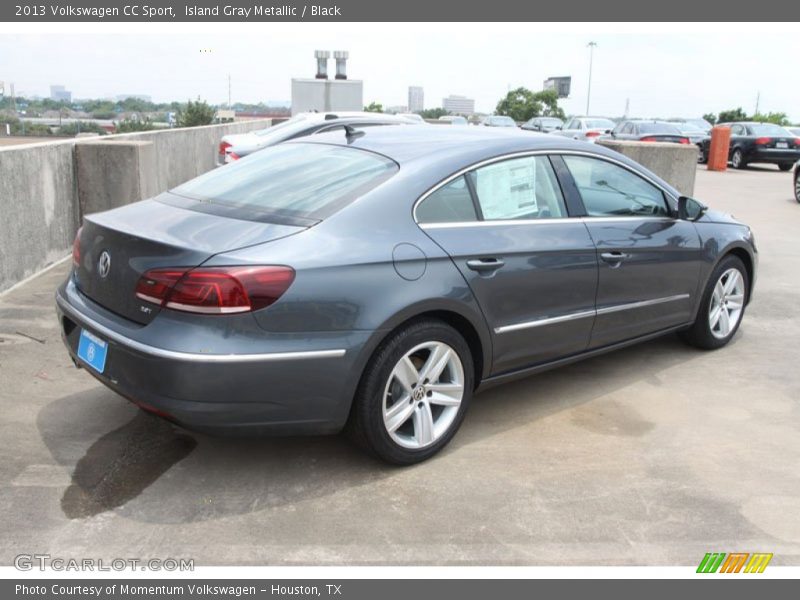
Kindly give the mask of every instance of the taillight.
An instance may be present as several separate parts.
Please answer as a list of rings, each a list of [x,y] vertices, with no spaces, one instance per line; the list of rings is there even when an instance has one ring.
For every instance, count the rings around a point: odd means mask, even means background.
[[[239,160],[241,157],[235,153],[230,151],[226,153],[226,159],[230,160],[231,161]]]
[[[800,147],[800,137],[796,138],[795,138],[793,142],[795,146]]]
[[[74,266],[78,267],[80,263],[81,254],[80,247],[80,236],[82,228],[83,227],[79,227],[74,240],[72,248],[72,261]]]
[[[687,138],[683,137],[679,139],[678,143],[681,144],[687,145],[690,144],[690,140]]]
[[[591,138],[596,137],[601,135],[601,132],[597,131],[590,131],[585,134],[587,138]]]
[[[221,141],[219,145],[218,152],[220,155],[224,155],[226,151],[226,149],[232,146],[233,145],[225,141]]]
[[[760,137],[755,140],[755,144],[758,145],[766,145],[772,142],[772,139],[768,137]]]
[[[215,267],[188,269],[153,269],[143,274],[136,286],[136,297],[163,307],[182,311],[209,314],[225,314],[245,312],[265,308],[278,300],[294,281],[295,273],[291,267],[281,266],[237,266],[233,267]]]
[[[654,142],[658,141],[657,138],[650,136],[645,136],[647,137],[643,137],[638,141],[645,142]]]

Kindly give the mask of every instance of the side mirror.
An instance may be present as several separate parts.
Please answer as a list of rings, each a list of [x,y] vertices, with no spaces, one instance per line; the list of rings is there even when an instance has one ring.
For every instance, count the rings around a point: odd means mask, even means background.
[[[708,207],[697,200],[693,198],[685,196],[680,196],[678,200],[678,218],[683,220],[696,221],[704,214]]]

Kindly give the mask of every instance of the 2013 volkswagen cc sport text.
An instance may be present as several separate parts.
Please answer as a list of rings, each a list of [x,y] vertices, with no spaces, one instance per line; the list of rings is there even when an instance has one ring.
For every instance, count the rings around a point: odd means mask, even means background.
[[[476,390],[677,330],[688,343],[708,350],[724,346],[736,333],[751,295],[758,260],[749,227],[686,197],[639,165],[603,147],[558,137],[484,128],[386,127],[326,134],[281,144],[199,177],[153,199],[87,217],[74,243],[72,273],[55,295],[64,341],[73,359],[104,384],[141,407],[189,429],[220,433],[334,433],[346,428],[359,443],[386,461],[408,465],[431,457],[453,438]]]

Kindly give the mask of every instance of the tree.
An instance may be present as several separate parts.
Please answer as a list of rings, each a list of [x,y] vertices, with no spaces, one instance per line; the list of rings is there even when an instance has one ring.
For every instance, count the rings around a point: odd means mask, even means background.
[[[717,121],[717,116],[713,113],[707,113],[701,117],[712,125],[715,125]]]
[[[718,116],[717,123],[722,123],[740,121],[744,121],[748,120],[747,114],[743,110],[740,106],[739,108],[723,111],[721,111]]]
[[[374,101],[368,105],[364,107],[364,111],[366,112],[383,113],[384,111],[382,104]]]
[[[208,125],[213,122],[215,115],[215,110],[204,101],[202,101],[198,98],[195,102],[189,101],[185,108],[179,111],[177,117],[177,123],[179,127],[192,127]]]
[[[426,109],[419,112],[420,116],[424,119],[430,119],[435,120],[441,117],[449,114],[448,111],[443,108],[432,108],[430,109]]]
[[[792,124],[785,113],[771,112],[769,113],[756,113],[748,119],[757,122],[772,123],[781,126],[786,126]]]
[[[96,133],[100,135],[106,134],[106,131],[99,125],[95,122],[91,121],[77,121],[65,124],[59,127],[58,134],[64,136],[75,136],[80,133]]]
[[[557,117],[563,120],[566,116],[564,111],[558,104],[558,94],[555,89],[541,91],[534,94],[535,99],[539,100],[543,105],[543,112],[541,116]]]
[[[140,119],[123,119],[122,121],[114,122],[116,133],[125,133],[145,131],[149,131],[155,128],[152,121],[149,119],[138,120]]]
[[[499,115],[509,116],[516,121],[523,122],[538,116],[551,116],[561,118],[565,117],[564,111],[558,106],[558,96],[555,90],[545,90],[538,92],[533,92],[525,87],[521,87],[511,91],[502,99],[498,102],[495,112]]]

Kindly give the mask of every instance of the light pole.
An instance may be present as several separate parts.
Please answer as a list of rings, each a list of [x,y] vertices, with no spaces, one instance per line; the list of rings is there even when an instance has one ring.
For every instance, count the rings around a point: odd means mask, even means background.
[[[590,48],[590,55],[589,74],[587,95],[586,112],[586,116],[590,116],[590,107],[591,85],[592,76],[593,58],[593,51],[597,44],[596,42],[590,41],[587,46]]]

